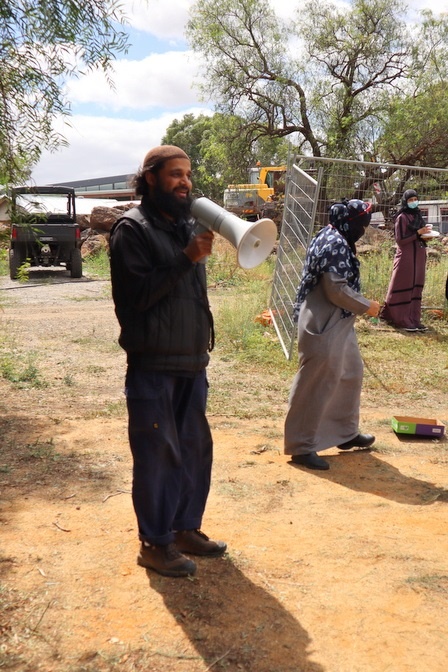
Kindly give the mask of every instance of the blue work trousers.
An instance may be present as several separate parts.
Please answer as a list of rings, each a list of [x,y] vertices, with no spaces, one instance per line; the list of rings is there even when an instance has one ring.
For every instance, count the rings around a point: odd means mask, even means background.
[[[205,371],[190,377],[127,368],[125,391],[128,411],[128,430],[130,446],[133,457],[133,475],[132,498],[138,524],[139,538],[153,544],[168,544],[174,540],[174,531],[200,528],[210,486],[213,446],[211,434],[206,415],[208,385]]]

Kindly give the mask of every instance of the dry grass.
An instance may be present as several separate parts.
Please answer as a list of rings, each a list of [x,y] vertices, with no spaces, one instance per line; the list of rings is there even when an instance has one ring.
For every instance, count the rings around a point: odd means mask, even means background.
[[[203,672],[208,669],[235,672],[295,671],[408,670],[386,662],[376,669],[352,661],[374,630],[378,633],[390,599],[395,615],[412,593],[423,599],[387,622],[390,641],[373,640],[375,655],[384,656],[402,636],[404,622],[409,646],[418,646],[421,627],[411,619],[421,607],[422,618],[435,623],[446,605],[447,573],[437,554],[442,532],[442,508],[448,497],[441,485],[442,471],[448,460],[448,441],[422,443],[410,437],[391,440],[390,415],[395,413],[416,415],[434,413],[448,425],[447,322],[426,316],[431,331],[410,336],[363,318],[357,320],[358,339],[365,364],[362,415],[379,439],[370,455],[335,455],[327,478],[306,474],[287,466],[281,453],[283,416],[296,362],[286,362],[272,328],[255,324],[256,299],[263,305],[265,274],[261,269],[248,281],[219,285],[210,293],[217,324],[217,347],[211,358],[209,418],[217,440],[215,482],[209,516],[216,526],[222,524],[224,539],[231,538],[229,557],[218,566],[201,567],[200,578],[182,583],[147,578],[123,559],[135,555],[123,541],[131,537],[132,513],[125,508],[130,472],[126,441],[126,411],[122,393],[124,358],[116,348],[113,309],[103,289],[98,290],[99,301],[85,301],[66,299],[64,287],[56,302],[53,287],[43,288],[40,299],[22,289],[25,305],[11,295],[4,317],[8,332],[0,342],[0,359],[26,362],[32,349],[36,377],[47,382],[44,387],[6,377],[1,380],[0,522],[13,550],[0,554],[0,669],[12,672]],[[103,630],[108,596],[123,589],[121,608],[110,611],[119,641],[86,642],[82,635],[86,627]],[[221,327],[230,305],[236,305],[250,336],[236,346]],[[316,656],[334,656],[326,665],[314,664],[306,652],[307,630],[315,639]],[[133,632],[147,620],[150,634],[136,645]],[[432,537],[417,534],[421,526],[428,526],[432,516],[439,522]],[[422,655],[439,639],[423,630]],[[148,613],[148,605],[162,594],[164,601]],[[55,588],[49,568],[63,579]],[[21,528],[15,543],[13,527],[20,520]],[[378,592],[385,602],[371,606]],[[36,525],[34,513],[47,516]],[[13,342],[8,334],[17,322]],[[83,558],[89,552],[97,564]],[[89,298],[95,285],[85,288]],[[328,590],[318,589],[323,579]],[[31,521],[24,536],[25,519]],[[75,647],[67,653],[67,641]]]

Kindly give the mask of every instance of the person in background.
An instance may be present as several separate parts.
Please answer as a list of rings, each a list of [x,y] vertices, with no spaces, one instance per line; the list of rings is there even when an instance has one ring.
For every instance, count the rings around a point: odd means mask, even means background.
[[[207,384],[206,369],[214,340],[213,323],[207,296],[205,266],[201,261],[212,252],[213,234],[210,230],[194,236],[191,214],[191,161],[184,151],[175,146],[165,145],[150,150],[145,156],[142,167],[134,179],[136,194],[142,197],[140,205],[126,212],[113,226],[110,239],[112,293],[120,329],[119,343],[128,355],[125,389],[128,412],[128,432],[133,461],[132,496],[141,546],[137,561],[140,566],[150,568],[163,575],[177,577],[194,574],[197,565],[185,554],[212,557],[224,555],[226,543],[211,540],[200,529],[210,486],[212,463],[212,437],[206,416]]]
[[[394,230],[395,239],[397,246],[393,264],[393,269],[384,305],[380,312],[380,317],[394,327],[403,329],[408,332],[423,332],[428,330],[421,320],[421,309],[422,295],[425,281],[426,263],[426,243],[422,236],[431,232],[431,227],[426,225],[418,208],[419,202],[417,192],[411,188],[404,192],[399,210],[395,219]]]
[[[375,436],[359,432],[360,397],[363,375],[363,365],[354,327],[356,315],[365,314],[374,317],[378,315],[380,304],[363,297],[360,292],[360,275],[355,243],[364,233],[371,220],[370,204],[356,199],[331,205],[329,217],[330,223],[319,231],[309,246],[295,303],[295,316],[298,320],[299,369],[292,384],[284,431],[284,450],[294,463],[313,469],[326,470],[330,464],[316,453],[336,445],[344,451],[354,447],[366,448],[374,444]]]

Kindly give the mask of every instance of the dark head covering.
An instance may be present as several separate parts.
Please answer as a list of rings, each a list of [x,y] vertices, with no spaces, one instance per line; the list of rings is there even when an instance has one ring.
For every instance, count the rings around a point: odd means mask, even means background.
[[[347,240],[353,253],[356,254],[356,250],[355,243],[361,238],[370,222],[371,218],[371,204],[367,202],[357,199],[352,199],[348,201],[344,199],[339,203],[332,204],[329,209],[329,216],[330,224],[336,228]]]
[[[310,244],[303,268],[301,280],[294,305],[294,319],[298,318],[300,307],[306,297],[318,283],[323,273],[328,272],[336,273],[346,280],[348,285],[356,292],[360,292],[360,283],[359,262],[355,255],[356,251],[355,243],[363,234],[370,221],[371,204],[355,199],[349,201],[344,200],[331,206],[329,210],[330,224],[319,231]],[[347,310],[341,310],[341,317],[348,317],[353,314]]]
[[[403,194],[401,201],[400,207],[395,217],[395,220],[400,214],[404,213],[409,216],[410,215],[412,216],[410,220],[408,216],[408,229],[414,233],[425,226],[425,222],[424,221],[420,210],[418,207],[414,208],[410,208],[408,205],[408,200],[411,198],[418,198],[417,192],[413,189],[407,189]]]
[[[171,145],[163,145],[151,149],[145,156],[142,166],[142,172],[150,170],[165,161],[176,158],[180,158],[190,160],[189,156],[179,147]]]
[[[418,198],[418,196],[417,192],[413,189],[407,189],[403,194],[401,202],[401,207],[404,207],[403,208],[407,207],[407,201],[411,198]]]

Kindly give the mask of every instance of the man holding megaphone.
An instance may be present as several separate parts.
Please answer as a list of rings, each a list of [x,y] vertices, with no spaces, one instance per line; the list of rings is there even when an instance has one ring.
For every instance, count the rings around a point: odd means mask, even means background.
[[[224,555],[226,543],[212,541],[200,530],[210,486],[212,463],[212,438],[206,415],[207,385],[206,370],[214,341],[213,322],[207,295],[205,264],[198,263],[211,254],[214,234],[208,227],[195,232],[191,211],[191,163],[186,153],[178,147],[166,145],[149,150],[134,180],[136,194],[142,197],[140,205],[126,212],[115,224],[111,231],[110,246],[112,292],[120,328],[119,344],[128,353],[125,389],[128,412],[128,432],[133,461],[132,495],[141,547],[137,563],[167,576],[193,575],[197,566],[187,555],[215,557]]]

